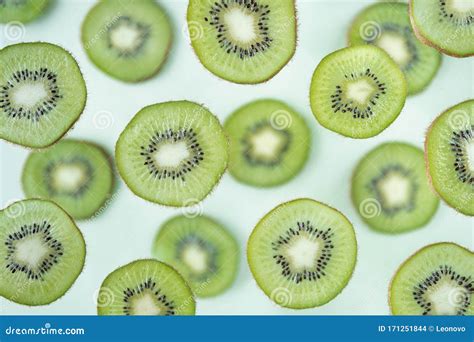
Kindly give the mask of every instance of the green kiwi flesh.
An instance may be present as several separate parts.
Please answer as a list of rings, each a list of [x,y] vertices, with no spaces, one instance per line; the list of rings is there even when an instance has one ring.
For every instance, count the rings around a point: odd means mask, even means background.
[[[396,315],[466,315],[470,316],[474,315],[474,252],[453,243],[444,242],[426,246],[407,259],[400,267],[392,279],[389,292],[389,301],[392,313]]]
[[[408,11],[408,5],[401,3],[377,3],[366,8],[360,12],[352,24],[349,30],[349,45],[372,44],[385,50],[398,64],[406,76],[408,87],[408,94],[412,95],[421,91],[428,86],[436,74],[441,64],[441,54],[435,49],[422,44],[416,37],[413,32],[410,23]]]
[[[330,54],[323,59],[317,67],[313,75],[310,92],[311,107],[314,115],[321,125],[344,136],[360,139],[372,137],[377,135],[389,126],[399,115],[405,103],[407,92],[407,86],[404,74],[390,56],[380,48],[370,45],[360,45],[339,50]]]
[[[30,22],[34,20],[44,13],[46,8],[50,2],[50,0],[0,0],[0,23],[5,23],[18,21],[22,23]]]
[[[95,5],[86,16],[82,26],[82,42],[85,50],[89,57],[96,66],[114,78],[127,82],[138,82],[151,77],[157,73],[167,57],[172,38],[172,28],[166,13],[154,0],[128,0],[124,1],[104,0]]]
[[[21,43],[8,46],[0,50],[0,114],[0,138],[22,146],[37,148],[49,146],[61,138],[79,118],[84,108],[86,101],[86,86],[80,70],[75,60],[69,53],[59,46],[47,43]]]
[[[157,104],[146,107],[137,113],[121,134],[116,145],[116,161],[118,169],[122,177],[132,191],[137,195],[149,201],[165,205],[179,207],[193,205],[205,198],[218,183],[227,166],[228,154],[228,144],[222,127],[218,119],[204,107],[195,103],[186,101],[178,101]]]
[[[386,233],[398,233],[421,227],[428,223],[438,208],[439,200],[430,188],[429,181],[425,171],[423,150],[410,144],[399,142],[390,142],[379,145],[364,156],[358,164],[353,174],[352,181],[352,198],[354,205],[365,222],[374,229]]]
[[[230,287],[236,276],[239,257],[239,248],[235,239],[221,224],[206,216],[189,217],[183,216],[176,216],[163,224],[155,239],[153,247],[153,254],[157,259],[174,267],[186,280],[195,295],[199,297],[209,297],[218,295]]]
[[[455,57],[468,57],[474,55],[474,3],[470,0],[410,0],[409,4],[411,24],[415,33],[420,41],[439,50],[443,53]]]
[[[194,0],[190,0],[187,13],[187,22],[192,45],[201,63],[210,71],[219,77],[235,83],[252,84],[264,82],[271,78],[281,70],[293,56],[296,49],[296,12],[294,0]]]
[[[46,200],[29,199],[17,202],[0,211],[0,295],[10,301],[31,306],[43,305],[51,303],[64,295],[75,281],[83,269],[86,251],[85,243],[82,234],[67,213],[54,203]]]
[[[425,157],[428,174],[433,188],[447,204],[465,215],[474,216],[474,100],[468,100],[450,108],[435,119],[427,133],[425,143]]]
[[[161,315],[165,316],[182,315],[195,315],[195,300],[191,290],[181,275],[167,264],[151,259],[144,259],[132,262],[115,270],[105,278],[98,293],[97,304],[98,315]]]
[[[247,184],[263,187],[275,186],[286,182],[293,178],[303,167],[308,157],[311,143],[311,137],[309,129],[303,118],[298,113],[283,102],[271,99],[266,99],[252,102],[238,109],[225,121],[224,128],[230,140],[229,165],[229,172],[238,180]]]
[[[268,213],[256,226],[250,236],[247,247],[247,256],[250,269],[258,285],[268,297],[280,306],[296,309],[310,308],[323,305],[331,300],[339,294],[347,284],[351,277],[356,263],[357,247],[355,233],[352,225],[343,214],[328,206],[310,199],[299,199],[279,205]]]
[[[31,152],[24,166],[22,177],[22,184],[26,196],[43,198],[52,200],[61,206],[75,219],[84,219],[93,216],[110,196],[113,185],[113,172],[109,158],[101,147],[89,142],[65,139],[45,150]]]

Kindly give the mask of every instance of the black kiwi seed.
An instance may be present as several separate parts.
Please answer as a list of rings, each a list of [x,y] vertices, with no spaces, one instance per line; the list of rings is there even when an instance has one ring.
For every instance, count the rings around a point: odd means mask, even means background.
[[[275,130],[267,120],[256,123],[254,126],[248,128],[247,134],[241,139],[241,143],[244,145],[243,154],[248,163],[255,166],[263,166],[272,167],[280,164],[282,160],[284,154],[288,149],[291,143],[291,137],[290,133],[286,130]],[[253,155],[251,151],[252,150],[252,146],[250,142],[250,137],[257,134],[262,130],[267,128],[271,128],[277,132],[275,132],[283,137],[284,142],[281,147],[274,159],[270,160],[265,160]]]
[[[45,168],[44,172],[44,176],[46,180],[45,184],[47,188],[48,192],[50,196],[66,195],[74,197],[79,197],[83,195],[89,188],[90,183],[93,177],[93,168],[89,161],[85,159],[79,157],[75,157],[71,159],[64,159],[52,162],[49,163]],[[67,192],[59,191],[53,187],[53,170],[60,165],[69,165],[80,165],[83,167],[86,181],[73,192]]]
[[[134,296],[139,295],[145,292],[151,293],[160,304],[163,307],[167,309],[165,315],[170,316],[175,315],[175,311],[174,302],[169,300],[168,299],[165,294],[161,294],[161,290],[157,287],[155,282],[150,278],[132,289],[126,288],[123,292],[124,297],[123,298],[124,303],[126,303],[123,309],[125,315],[132,315],[132,310],[130,300]]]
[[[30,120],[37,121],[43,116],[52,111],[57,105],[58,100],[62,98],[57,83],[57,75],[46,68],[41,68],[38,70],[31,70],[26,69],[14,72],[6,84],[0,86],[0,107],[9,117],[18,118],[26,118]],[[33,81],[36,82],[41,81],[48,87],[48,98],[37,104],[32,108],[17,107],[11,103],[10,94],[12,89],[25,81],[29,82]]]
[[[466,141],[468,143],[474,140],[474,124],[470,128],[456,132],[453,132],[450,143],[451,147],[451,151],[453,152],[455,157],[454,166],[455,171],[457,172],[458,178],[461,182],[469,184],[474,185],[474,174],[469,170],[468,165],[468,160],[466,155],[465,146]]]
[[[462,299],[456,315],[464,315],[470,304],[471,296],[474,292],[474,281],[469,275],[468,277],[462,276],[454,271],[452,267],[447,265],[440,265],[439,268],[426,278],[420,283],[414,287],[413,293],[413,297],[417,304],[424,309],[423,315],[428,315],[432,309],[432,303],[426,300],[424,295],[429,288],[437,284],[442,278],[449,279],[457,283],[457,285],[462,286],[465,290],[466,295]]]
[[[242,60],[250,58],[269,49],[273,41],[273,40],[269,35],[269,30],[268,23],[270,10],[268,5],[260,5],[256,0],[221,0],[218,2],[216,1],[212,6],[209,12],[210,16],[203,19],[216,29],[217,33],[216,38],[221,47],[229,54],[236,54]],[[259,38],[249,46],[240,46],[228,36],[226,26],[223,22],[221,16],[221,11],[227,9],[233,5],[237,5],[241,8],[258,15],[258,21],[257,25]]]
[[[379,176],[372,179],[370,183],[366,186],[373,191],[377,200],[381,205],[381,210],[388,216],[392,216],[396,214],[401,211],[412,212],[415,208],[415,204],[416,194],[418,189],[418,185],[415,181],[412,172],[408,170],[401,165],[393,164],[394,165],[389,165],[381,170]],[[378,188],[378,183],[387,176],[391,172],[399,173],[411,182],[409,199],[407,201],[404,205],[396,207],[387,207],[384,203],[384,199]]]
[[[447,8],[446,0],[439,0],[439,5],[440,11],[439,13],[441,17],[439,21],[441,22],[444,20],[442,19],[447,20],[456,25],[461,26],[468,26],[473,23],[474,23],[474,16],[471,14],[467,14],[464,16],[460,17],[458,13],[453,12],[449,11],[449,8]]]
[[[289,228],[284,235],[280,235],[277,241],[272,243],[272,249],[276,252],[273,256],[277,264],[281,265],[281,273],[285,278],[298,284],[304,280],[315,281],[326,275],[324,271],[331,257],[331,251],[334,247],[331,239],[334,234],[329,227],[326,231],[316,229],[312,226],[310,221],[296,223],[296,228]],[[289,262],[285,256],[280,253],[282,248],[289,243],[292,238],[301,234],[301,233],[305,233],[317,239],[321,239],[324,243],[321,254],[317,260],[315,260],[315,266],[311,269],[306,269],[301,272],[293,272]]]
[[[331,100],[332,104],[331,107],[335,113],[341,111],[342,113],[351,112],[354,118],[358,118],[365,119],[370,117],[374,114],[371,105],[374,106],[376,105],[377,101],[381,94],[386,94],[386,88],[385,84],[380,81],[374,73],[372,73],[370,69],[366,69],[366,71],[358,74],[351,73],[353,74],[343,75],[348,80],[357,80],[363,77],[368,77],[372,79],[374,83],[377,88],[377,92],[370,98],[365,106],[360,107],[351,100],[343,99],[343,92],[341,86],[337,85],[333,95],[331,95]]]
[[[196,133],[191,128],[174,131],[170,129],[162,133],[156,132],[149,142],[148,146],[141,146],[142,153],[140,153],[145,159],[144,163],[148,168],[150,175],[158,179],[163,179],[170,178],[174,180],[179,179],[185,182],[185,174],[189,172],[204,159],[204,152],[198,142]],[[182,141],[186,142],[187,148],[191,152],[191,156],[182,162],[179,168],[165,168],[158,165],[156,163],[152,158],[154,153],[159,149],[160,145],[167,142],[171,142],[175,143]]]
[[[119,16],[111,25],[107,26],[108,33],[107,37],[108,47],[112,50],[116,51],[119,57],[129,58],[134,57],[142,52],[147,40],[150,35],[150,26],[136,21],[128,16]],[[133,50],[129,49],[122,49],[117,47],[113,45],[111,38],[111,32],[122,25],[132,27],[136,30],[140,32],[138,39],[139,41]]]
[[[63,253],[63,246],[59,241],[53,238],[50,233],[51,225],[47,221],[43,221],[41,224],[35,223],[21,226],[19,230],[9,235],[5,242],[7,249],[6,261],[7,259],[6,267],[11,273],[22,272],[27,275],[28,279],[39,280],[43,280],[43,274],[50,270],[52,266],[58,262]],[[43,242],[49,249],[49,253],[36,269],[32,269],[25,265],[20,264],[15,260],[14,255],[16,248],[16,241],[18,241],[36,234],[41,235]]]
[[[206,241],[195,235],[188,235],[178,243],[176,250],[176,257],[178,260],[182,260],[183,251],[190,245],[197,245],[202,249],[206,251],[206,254],[209,258],[207,264],[207,269],[205,273],[201,274],[190,274],[190,277],[195,281],[205,281],[208,277],[209,274],[214,274],[217,270],[217,266],[216,262],[218,253],[215,247]]]

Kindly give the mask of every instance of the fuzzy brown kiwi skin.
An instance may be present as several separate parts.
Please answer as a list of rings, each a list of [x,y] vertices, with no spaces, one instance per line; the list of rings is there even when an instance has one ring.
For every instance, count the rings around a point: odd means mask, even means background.
[[[414,17],[413,8],[413,1],[415,0],[410,0],[408,4],[409,6],[409,16],[412,28],[415,35],[422,43],[433,48],[434,48],[440,52],[447,55],[458,58],[464,58],[474,56],[474,52],[465,54],[458,54],[454,52],[442,48],[431,41],[421,33],[421,32],[417,27]]]
[[[84,220],[97,217],[97,213],[103,208],[105,203],[111,198],[112,198],[118,184],[116,180],[116,172],[112,155],[106,151],[104,147],[94,142],[89,141],[81,139],[66,139],[69,141],[77,143],[90,145],[97,148],[104,156],[107,161],[111,171],[112,175],[112,181],[111,186],[109,190],[108,195],[100,205],[97,211],[88,216],[79,216],[74,219],[76,220]],[[25,160],[22,170],[21,185],[23,193],[26,194],[26,190],[24,186],[24,178],[26,167],[27,162]],[[56,205],[60,206],[65,212],[67,212],[61,205],[53,201]],[[45,150],[40,150],[40,152],[46,152],[46,148]],[[46,198],[41,199],[46,200],[52,201]]]
[[[428,145],[430,137],[430,133],[432,129],[437,122],[445,113],[452,109],[453,106],[450,107],[437,116],[428,128],[425,135],[424,150],[424,155],[426,174],[429,181],[430,187],[434,194],[438,197],[447,205],[451,208],[455,210],[459,213],[463,215],[468,215],[460,210],[460,209],[455,207],[446,201],[444,199],[438,192],[434,186],[432,177],[430,172],[428,152]],[[468,102],[471,100],[466,100],[455,105],[455,106],[463,104]]]
[[[78,66],[79,72],[81,76],[84,81],[84,85],[85,93],[84,103],[77,118],[69,125],[63,134],[53,141],[47,144],[41,145],[35,145],[29,146],[14,142],[6,139],[0,138],[2,140],[6,142],[15,146],[20,146],[33,151],[46,148],[52,146],[60,140],[64,138],[74,127],[74,126],[81,117],[84,112],[86,108],[88,96],[87,87],[86,82],[78,61],[76,57],[68,50],[61,45],[56,45],[65,50],[75,60]],[[57,44],[53,44],[43,41],[38,41],[34,43],[40,43],[50,45],[55,45]],[[14,45],[10,45],[0,50],[4,50]]]
[[[352,222],[341,212],[337,209],[322,202],[320,202],[310,198],[299,198],[285,202],[279,204],[266,213],[257,223],[254,227],[258,226],[263,220],[273,213],[276,208],[288,205],[288,204],[302,200],[306,200],[313,201],[326,206],[334,210],[343,216],[349,224],[353,227]],[[346,281],[344,286],[335,294],[335,296],[323,302],[316,307],[321,307],[334,299],[346,288],[352,277],[357,264],[358,256],[357,249],[358,251],[358,245],[357,238],[354,230],[354,238],[356,250],[356,260],[354,261],[354,265],[351,272]],[[246,246],[246,253],[247,265],[251,271],[251,266],[249,262],[250,257],[249,254],[249,243],[256,229],[253,229],[247,241]],[[297,310],[314,308],[316,306],[308,306],[294,307],[292,308],[284,306],[280,306],[286,309]],[[252,273],[252,276],[257,285],[264,294],[269,298],[272,303],[274,302],[270,295],[265,292],[256,279]]]
[[[293,5],[295,13],[295,27],[294,25],[295,33],[295,42],[292,53],[288,60],[286,64],[283,65],[273,73],[266,79],[260,81],[250,82],[245,82],[233,81],[223,78],[211,71],[206,68],[201,61],[194,48],[191,40],[190,44],[195,55],[203,68],[211,73],[212,75],[220,80],[223,80],[227,82],[244,85],[253,85],[264,84],[271,80],[274,77],[281,71],[291,63],[294,58],[298,44],[298,38],[299,40],[298,31],[298,27],[299,23],[297,7],[295,1],[293,0]],[[190,22],[190,15],[187,10],[187,16],[186,20]]]
[[[391,279],[388,288],[388,304],[392,315],[396,315],[393,311],[393,309],[391,303],[391,290],[393,282],[395,278],[399,272],[406,263],[415,256],[424,250],[431,247],[439,245],[455,245],[455,246],[463,249],[468,252],[474,255],[473,251],[469,250],[469,249],[454,242],[436,242],[438,243],[433,243],[420,248],[413,253],[408,257],[399,265]]]
[[[150,202],[164,207],[179,208],[183,208],[190,207],[197,204],[195,203],[191,203],[187,206],[183,205],[175,205],[158,203],[150,198],[146,198],[134,191],[125,178],[121,172],[119,167],[118,167],[116,158],[114,158],[115,162],[115,168],[118,172],[121,178],[127,186],[130,191],[139,198],[142,198]],[[225,167],[220,174],[217,175],[217,179],[215,184],[213,188],[198,202],[201,203],[212,194],[214,190],[215,190],[222,179],[223,176],[226,172],[228,168],[228,159]],[[199,105],[204,108],[214,117],[218,120],[222,128],[222,124],[217,116],[212,113],[205,105],[200,103],[192,102]],[[226,144],[225,148],[227,152],[227,157],[229,154],[229,140],[228,135],[224,132]],[[115,148],[114,155],[117,155],[118,150],[116,143]],[[117,140],[117,143],[122,136],[125,130],[124,129]],[[154,105],[150,105],[140,109],[140,111],[144,109]],[[129,123],[134,120],[133,119]]]
[[[47,303],[36,304],[32,304],[23,302],[16,300],[12,302],[30,307],[36,307],[41,306],[48,305],[58,300],[64,296],[74,285],[77,280],[82,273],[85,266],[86,259],[87,253],[87,245],[81,230],[80,230],[75,221],[62,207],[55,202],[45,199],[33,197],[26,200],[36,200],[45,202],[49,202],[53,203],[61,209],[71,221],[74,225],[79,233],[80,236],[84,244],[84,259],[82,263],[82,266],[76,278],[68,289],[63,293],[55,299]],[[0,210],[1,213],[6,210],[17,202],[16,202]],[[0,297],[4,298],[10,301],[12,301],[10,298],[4,297],[1,294]]]
[[[143,82],[149,80],[153,78],[164,68],[166,63],[173,44],[174,36],[172,24],[167,12],[165,10],[160,4],[156,3],[164,13],[171,27],[170,34],[170,40],[166,50],[165,57],[162,63],[148,76],[134,80],[127,80],[116,77],[112,75],[101,66],[95,63],[93,59],[87,52],[87,48],[82,43],[84,40],[84,24],[86,19],[93,10],[101,4],[99,2],[91,8],[81,24],[81,31],[80,36],[81,44],[87,55],[93,62],[94,66],[96,67],[109,77],[116,80],[129,84],[133,84]]]

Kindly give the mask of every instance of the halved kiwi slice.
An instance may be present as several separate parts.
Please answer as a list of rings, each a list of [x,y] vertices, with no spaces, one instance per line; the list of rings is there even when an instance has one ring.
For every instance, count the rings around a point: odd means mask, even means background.
[[[6,23],[14,21],[18,21],[24,23],[26,23],[34,20],[38,17],[43,13],[50,2],[50,0],[0,0],[0,23]]]
[[[97,305],[99,315],[161,315],[165,316],[180,315],[195,315],[195,300],[190,289],[181,275],[167,264],[151,259],[144,259],[132,262],[115,270],[106,277],[102,284],[98,294]]]
[[[432,46],[444,53],[456,57],[468,57],[474,55],[474,2],[471,0],[410,0],[409,4],[411,24],[415,33],[420,40],[427,45]]]
[[[400,66],[406,77],[408,85],[408,93],[411,95],[422,91],[432,80],[438,71],[441,61],[441,55],[438,51],[419,42],[413,33],[410,23],[408,11],[408,5],[401,3],[377,3],[366,8],[360,12],[352,24],[349,31],[349,45],[372,44],[385,50],[395,61]]]
[[[281,70],[293,56],[296,49],[296,37],[297,33],[296,12],[294,0],[194,0],[190,0],[187,13],[188,27],[192,45],[201,63],[210,71],[219,77],[235,83],[252,84],[264,82],[271,78]]]
[[[65,209],[73,218],[82,219],[91,217],[104,203],[109,197],[112,191],[113,181],[113,173],[109,158],[103,149],[97,145],[89,142],[66,139],[45,150],[30,153],[24,167],[22,177],[22,183],[25,194],[29,197],[38,197],[52,200]]]
[[[120,80],[128,82],[137,82],[149,78],[158,72],[166,58],[171,44],[172,36],[172,29],[167,16],[163,9],[154,0],[103,0],[93,7],[85,18],[82,27],[82,41],[85,51],[96,66],[111,76]]]
[[[49,43],[21,43],[8,46],[0,50],[0,114],[0,138],[18,144],[29,147],[46,147],[60,139],[78,119],[84,108],[86,101],[86,87],[80,70],[74,58],[66,51],[60,47]]]
[[[229,172],[238,180],[251,185],[266,187],[282,184],[294,177],[302,168],[307,160],[311,143],[310,131],[304,120],[298,113],[283,102],[271,99],[266,99],[252,102],[236,110],[227,120],[223,126],[230,139]]]
[[[72,219],[58,206],[51,201],[32,199],[16,202],[0,211],[0,295],[13,302],[32,306],[49,304],[64,295],[76,280],[83,268],[86,251],[85,243],[82,235]]]
[[[426,246],[407,259],[399,268],[392,280],[389,292],[389,299],[391,310],[394,315],[474,315],[474,252],[453,243],[444,242]]]
[[[426,164],[431,183],[436,191],[445,202],[452,207],[465,215],[474,216],[474,100],[468,100],[450,108],[439,116],[432,124],[427,133],[425,143],[425,154]]]
[[[368,138],[377,135],[390,125],[399,115],[405,103],[407,92],[407,84],[403,73],[399,67],[387,53],[380,48],[370,45],[362,45],[342,49],[332,53],[325,57],[316,68],[312,80],[310,92],[311,107],[314,115],[321,125],[342,135],[353,138]]]
[[[423,151],[413,145],[400,142],[390,142],[379,145],[364,156],[355,169],[352,179],[352,198],[354,205],[365,222],[375,229],[387,233],[398,233],[414,229],[425,225],[432,217],[438,208],[439,200],[435,194],[431,191],[425,169]]]
[[[298,199],[279,205],[268,213],[255,227],[248,241],[247,254],[250,269],[257,283],[266,295],[277,304],[285,307],[297,309],[309,308],[322,305],[328,302],[338,295],[347,284],[351,277],[356,263],[357,247],[355,233],[352,225],[342,213],[326,205],[310,199]]]
[[[208,297],[218,295],[230,287],[236,276],[239,257],[239,248],[235,239],[221,224],[206,216],[193,217],[177,216],[164,223],[156,236],[153,247],[153,255],[158,259],[176,268],[185,279],[195,294],[200,297]]]
[[[132,191],[139,196],[152,202],[170,206],[186,206],[193,205],[205,198],[218,183],[227,166],[228,154],[228,144],[222,127],[217,118],[205,108],[198,104],[186,101],[178,101],[157,104],[146,107],[139,111],[121,134],[116,146],[116,160],[119,172],[124,180]]]

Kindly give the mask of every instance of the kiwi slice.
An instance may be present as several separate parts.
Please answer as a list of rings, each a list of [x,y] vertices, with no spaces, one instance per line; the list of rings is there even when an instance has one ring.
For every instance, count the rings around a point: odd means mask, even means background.
[[[392,313],[398,315],[474,315],[474,253],[454,243],[443,242],[426,246],[407,259],[399,268],[392,280],[389,292],[389,301]]]
[[[438,194],[447,204],[465,215],[474,216],[474,100],[468,100],[450,108],[439,116],[430,127],[426,136],[425,145],[425,156],[426,164],[431,183]]]
[[[26,23],[34,20],[41,15],[49,4],[51,0],[0,0],[0,23],[6,23],[14,21],[18,21],[24,23]]]
[[[412,95],[421,91],[428,86],[436,74],[440,66],[441,60],[441,54],[436,50],[421,43],[412,32],[408,11],[408,5],[401,3],[377,3],[366,8],[358,15],[352,24],[349,31],[349,45],[373,44],[383,49],[392,57],[402,70],[406,76],[408,87],[408,94]]]
[[[137,113],[121,134],[116,145],[116,160],[119,172],[131,190],[137,195],[149,201],[165,205],[179,207],[193,205],[205,198],[218,183],[227,166],[228,154],[228,144],[222,127],[217,118],[202,106],[192,102],[184,101],[176,101],[157,104],[146,107]]]
[[[83,269],[86,251],[85,243],[82,235],[72,219],[58,206],[52,202],[45,200],[31,199],[14,203],[0,211],[0,295],[13,302],[32,306],[48,304],[63,296],[73,284]]]
[[[192,45],[201,63],[210,71],[219,77],[232,82],[246,84],[255,84],[269,80],[285,66],[295,53],[297,32],[296,23],[296,12],[294,0],[218,0],[214,1],[200,0],[190,0],[187,13],[188,27]]]
[[[177,315],[195,315],[195,300],[189,287],[181,275],[167,264],[151,259],[144,259],[132,262],[115,270],[106,277],[102,284],[98,294],[97,303],[99,315],[162,315],[166,316]]]
[[[156,258],[176,268],[185,279],[195,294],[200,297],[211,297],[221,293],[231,286],[236,276],[239,257],[239,248],[235,239],[221,224],[206,216],[191,217],[181,216],[176,216],[163,224],[154,240],[153,253]]]
[[[29,197],[37,197],[49,199],[55,202],[65,209],[73,218],[78,219],[88,218],[98,211],[111,194],[113,185],[113,174],[111,164],[107,155],[101,147],[89,142],[66,139],[45,150],[30,153],[23,170],[22,183],[25,194]]]
[[[409,12],[412,26],[414,31],[418,38],[424,43],[435,48],[444,53],[456,57],[468,57],[474,55],[474,2],[471,0],[410,0],[409,5],[410,10]]]
[[[399,67],[387,53],[380,48],[370,45],[360,45],[339,50],[330,54],[323,59],[317,67],[313,75],[310,92],[311,107],[314,115],[321,125],[342,135],[353,138],[368,138],[377,135],[390,125],[399,115],[405,103],[407,92],[407,84],[403,73]]]
[[[309,199],[297,199],[280,205],[273,209],[256,225],[248,241],[247,254],[250,269],[257,283],[266,295],[280,306],[296,309],[309,308],[322,305],[328,302],[338,295],[347,284],[351,277],[356,263],[357,245],[353,226],[342,213],[322,203]]]
[[[425,170],[423,150],[410,144],[399,142],[390,142],[379,145],[364,156],[355,169],[352,179],[352,198],[354,205],[365,222],[374,229],[388,233],[399,233],[421,227],[428,223],[438,208],[439,200],[436,195],[432,193]]]
[[[308,157],[311,142],[310,131],[303,118],[295,111],[283,102],[271,99],[266,99],[252,102],[236,110],[227,120],[224,127],[230,141],[229,166],[230,173],[239,181],[252,185],[266,187],[282,184],[294,177],[303,167]]]
[[[163,9],[153,0],[103,0],[93,7],[85,18],[82,27],[82,42],[85,50],[89,57],[96,66],[114,78],[128,82],[137,82],[149,78],[157,73],[167,57],[172,38],[172,29],[167,16]]]
[[[0,50],[0,114],[0,138],[24,146],[37,148],[51,145],[62,137],[78,119],[84,108],[86,101],[86,87],[80,70],[75,60],[69,53],[59,46],[47,43],[21,43],[8,46]]]

